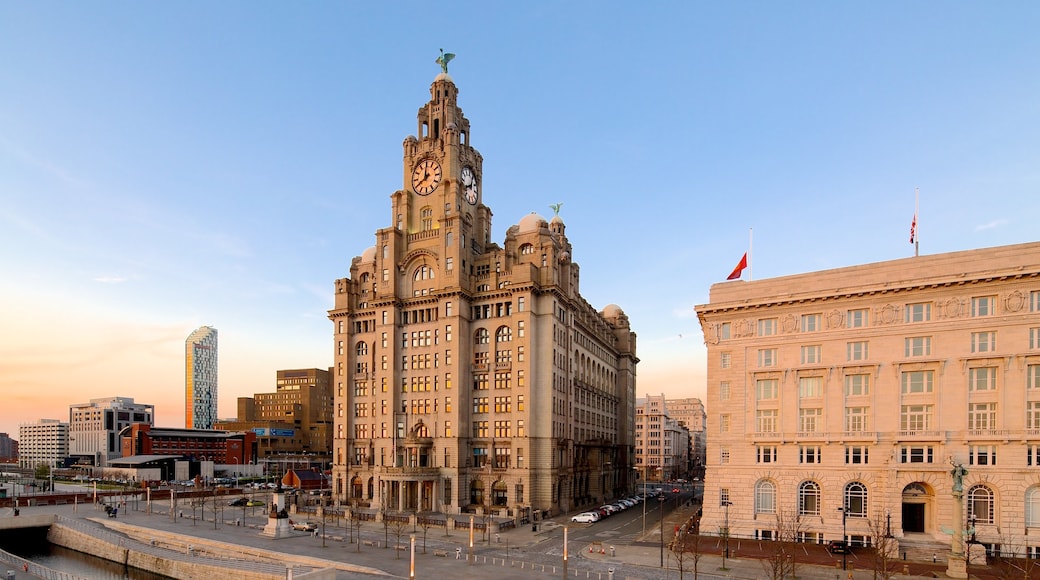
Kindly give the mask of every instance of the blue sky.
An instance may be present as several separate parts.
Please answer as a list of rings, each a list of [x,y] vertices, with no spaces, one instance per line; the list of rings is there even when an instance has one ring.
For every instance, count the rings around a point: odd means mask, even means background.
[[[0,2],[0,382],[7,402],[0,409],[0,432],[40,417],[67,418],[67,404],[118,394],[156,405],[160,425],[183,424],[183,340],[198,325],[220,330],[220,415],[234,416],[236,397],[273,390],[276,369],[330,366],[332,283],[391,221],[389,196],[403,185],[401,141],[416,130],[415,111],[428,100],[439,48],[456,53],[450,70],[484,162],[483,197],[494,213],[492,239],[501,242],[506,229],[532,210],[547,216],[558,201],[582,274],[582,293],[593,306],[621,305],[639,336],[639,393],[704,394],[704,347],[693,309],[736,265],[754,228],[753,275],[757,279],[911,256],[908,235],[918,186],[922,254],[1036,241],[1040,230],[1040,6],[1032,2],[229,2]]]

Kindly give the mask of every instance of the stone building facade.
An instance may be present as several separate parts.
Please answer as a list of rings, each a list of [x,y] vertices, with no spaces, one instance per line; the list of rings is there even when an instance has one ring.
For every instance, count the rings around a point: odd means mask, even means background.
[[[1025,244],[911,258],[763,280],[724,282],[711,287],[709,304],[696,307],[708,348],[708,441],[703,530],[743,537],[775,537],[780,520],[803,541],[830,541],[846,537],[854,543],[867,543],[880,530],[893,535],[903,547],[917,543],[950,547],[952,530],[974,527],[978,542],[1022,554],[1038,552],[1040,533],[1040,243]],[[967,469],[963,484],[965,521],[953,521],[954,463]]]
[[[393,511],[486,512],[491,510],[524,518],[533,510],[564,512],[620,495],[632,487],[634,398],[636,377],[636,338],[622,309],[612,304],[597,312],[579,293],[580,272],[559,215],[548,221],[533,212],[508,229],[502,246],[491,241],[491,209],[484,203],[483,156],[472,146],[470,124],[457,104],[457,86],[445,71],[432,82],[429,101],[417,113],[417,135],[403,140],[402,188],[391,195],[391,225],[376,231],[374,245],[352,260],[349,276],[335,282],[335,307],[328,313],[334,328],[335,417],[333,491],[339,501]]]

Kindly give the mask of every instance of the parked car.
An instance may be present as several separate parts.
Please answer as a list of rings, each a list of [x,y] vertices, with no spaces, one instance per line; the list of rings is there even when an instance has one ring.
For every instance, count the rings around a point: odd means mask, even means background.
[[[317,524],[312,522],[293,522],[292,525],[293,529],[299,531],[305,531],[309,532],[317,529]]]
[[[249,500],[245,505],[248,507],[261,507],[265,505],[265,502],[260,500]]]
[[[598,514],[591,512],[583,512],[572,517],[570,521],[577,523],[594,523],[599,520]]]
[[[245,497],[241,497],[231,501],[226,505],[233,507],[243,507],[248,505],[249,500]]]
[[[615,506],[610,504],[607,504],[599,507],[600,510],[605,510],[610,514],[616,513],[616,512],[620,510]]]
[[[848,544],[844,541],[839,540],[835,540],[828,543],[828,551],[833,554],[845,554],[849,552]]]

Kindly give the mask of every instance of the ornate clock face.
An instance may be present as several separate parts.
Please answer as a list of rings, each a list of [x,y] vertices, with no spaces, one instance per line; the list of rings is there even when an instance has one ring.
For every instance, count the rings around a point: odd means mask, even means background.
[[[463,167],[461,174],[461,181],[464,187],[466,200],[472,205],[475,205],[477,201],[477,183],[475,175],[473,171],[470,167]]]
[[[417,164],[412,174],[412,183],[413,189],[417,194],[424,195],[428,195],[434,191],[442,178],[441,166],[435,161],[431,159],[426,159]]]

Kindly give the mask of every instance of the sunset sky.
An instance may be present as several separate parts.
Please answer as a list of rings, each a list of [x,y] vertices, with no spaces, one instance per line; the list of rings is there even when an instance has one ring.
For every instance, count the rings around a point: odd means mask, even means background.
[[[219,329],[221,417],[235,416],[235,398],[274,390],[275,370],[331,365],[333,281],[348,274],[351,259],[374,243],[374,231],[391,224],[389,195],[403,187],[402,141],[416,131],[416,112],[428,99],[440,48],[458,55],[449,68],[484,163],[483,200],[494,212],[492,240],[502,243],[506,229],[531,211],[550,216],[557,202],[582,273],[582,294],[596,309],[615,302],[626,311],[639,338],[638,393],[703,396],[704,348],[693,305],[707,302],[710,285],[724,280],[753,240],[752,274],[758,279],[912,256],[909,234],[916,186],[920,188],[919,230],[923,254],[1035,241],[1040,235],[1040,4],[1033,2],[626,2],[590,1],[556,2],[64,2],[0,0],[0,431],[17,436],[19,422],[68,417],[68,405],[99,397],[126,396],[155,405],[158,425],[183,426],[184,338],[202,324]]]

